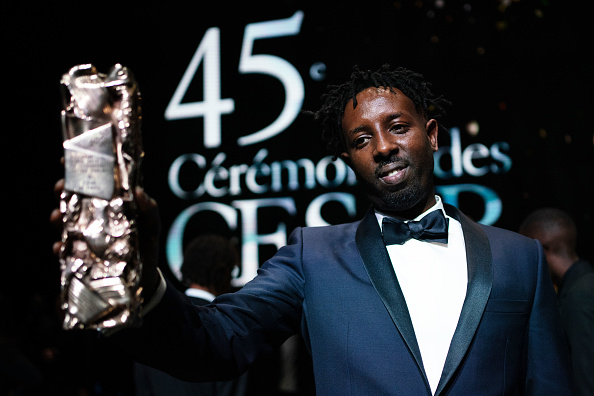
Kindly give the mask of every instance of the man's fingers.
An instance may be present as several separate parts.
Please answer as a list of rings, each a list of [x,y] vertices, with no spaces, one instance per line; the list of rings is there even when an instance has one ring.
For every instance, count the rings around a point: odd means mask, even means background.
[[[136,187],[135,192],[135,197],[139,212],[139,222],[141,223],[142,231],[148,236],[158,236],[160,232],[160,220],[157,202],[152,198],[140,187]]]
[[[137,187],[134,192],[138,211],[138,226],[140,237],[140,251],[143,263],[143,274],[141,278],[142,293],[144,298],[148,300],[153,295],[159,284],[160,278],[157,271],[158,263],[158,242],[160,231],[160,219],[157,202],[148,195],[141,187]]]
[[[55,242],[54,243],[52,246],[52,251],[54,255],[59,255],[63,245],[63,243],[59,241]]]
[[[142,212],[148,211],[154,209],[157,205],[156,201],[147,194],[142,187],[135,187],[135,195],[138,207]]]
[[[62,214],[60,210],[60,209],[57,208],[53,210],[50,215],[50,222],[55,225],[60,225],[62,221]]]
[[[66,181],[62,178],[55,183],[54,188],[54,192],[57,197],[61,197],[60,196],[64,188],[65,182]]]

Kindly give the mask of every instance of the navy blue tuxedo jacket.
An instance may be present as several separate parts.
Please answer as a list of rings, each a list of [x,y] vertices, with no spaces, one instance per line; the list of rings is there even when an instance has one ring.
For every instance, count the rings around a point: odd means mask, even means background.
[[[295,332],[301,332],[312,354],[317,395],[431,395],[419,349],[403,295],[383,242],[376,218],[372,210],[360,221],[342,225],[295,229],[288,244],[262,266],[257,277],[236,293],[220,296],[211,306],[195,307],[180,293],[170,286],[159,304],[145,316],[142,328],[123,332],[115,336],[132,347],[135,358],[184,379],[201,381],[225,379],[244,371],[260,352],[272,350]],[[477,224],[447,205],[446,212],[461,222],[465,240],[468,266],[467,294],[436,393],[440,395],[571,395],[566,345],[560,326],[554,291],[540,244],[535,241],[505,230]]]

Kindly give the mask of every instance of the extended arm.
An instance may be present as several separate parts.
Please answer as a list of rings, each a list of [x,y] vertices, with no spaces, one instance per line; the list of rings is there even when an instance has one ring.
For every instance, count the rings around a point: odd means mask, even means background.
[[[303,278],[301,264],[302,239],[300,230],[296,230],[289,239],[289,244],[283,248],[259,270],[259,276],[238,292],[220,296],[213,305],[198,308],[182,293],[178,292],[173,285],[167,284],[163,295],[156,295],[160,284],[163,280],[157,269],[158,246],[160,223],[157,203],[139,188],[134,192],[139,210],[140,247],[143,264],[142,295],[146,303],[153,305],[143,318],[141,328],[122,329],[106,335],[108,339],[139,362],[152,366],[179,378],[194,381],[214,381],[230,379],[245,371],[260,353],[272,350],[297,331],[301,318],[303,294]],[[50,221],[59,227],[61,223],[61,212],[57,209],[51,213]],[[63,190],[63,180],[56,182],[55,190],[58,195]],[[60,250],[61,242],[55,242],[54,249],[56,254]]]
[[[233,378],[247,369],[260,353],[271,351],[296,332],[300,325],[303,283],[301,267],[301,242],[300,231],[295,231],[288,244],[260,268],[258,277],[237,292],[218,297],[211,306],[199,307],[194,305],[170,284],[159,302],[145,317],[141,328],[124,330],[110,337],[137,360],[182,379],[194,381],[209,381]]]

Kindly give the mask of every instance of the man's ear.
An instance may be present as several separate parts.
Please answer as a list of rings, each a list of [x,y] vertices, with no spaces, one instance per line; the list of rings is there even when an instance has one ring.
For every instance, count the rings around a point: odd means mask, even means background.
[[[342,152],[340,155],[340,157],[348,166],[352,168],[349,154],[346,152]]]
[[[438,138],[439,126],[438,122],[434,119],[431,119],[427,121],[426,126],[426,132],[431,146],[434,152],[438,151]]]

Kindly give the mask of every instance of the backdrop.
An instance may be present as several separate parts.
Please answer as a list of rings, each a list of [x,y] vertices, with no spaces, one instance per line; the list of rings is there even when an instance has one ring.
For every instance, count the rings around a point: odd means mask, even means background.
[[[343,162],[333,161],[323,149],[315,123],[300,111],[317,109],[326,85],[345,81],[354,65],[371,70],[387,63],[417,70],[433,82],[434,89],[453,102],[445,122],[450,132],[440,135],[435,175],[439,195],[480,222],[514,230],[529,211],[544,206],[557,206],[571,213],[579,227],[579,251],[592,259],[592,230],[593,130],[589,117],[593,103],[591,66],[585,61],[593,46],[584,10],[558,1],[388,1],[384,0],[307,2],[173,2],[139,6],[101,3],[88,6],[43,4],[33,7],[11,4],[2,12],[5,113],[4,136],[6,235],[2,293],[9,304],[40,298],[45,311],[59,291],[59,268],[50,246],[60,234],[48,224],[49,213],[57,204],[52,185],[61,176],[60,77],[76,64],[93,63],[102,73],[118,62],[134,72],[143,97],[144,187],[160,204],[163,223],[161,267],[174,280],[186,241],[203,232],[219,232],[238,241],[243,265],[234,282],[239,287],[254,276],[257,266],[285,242],[288,235],[295,226],[330,224],[358,219],[369,206]],[[38,320],[16,308],[18,320]]]

